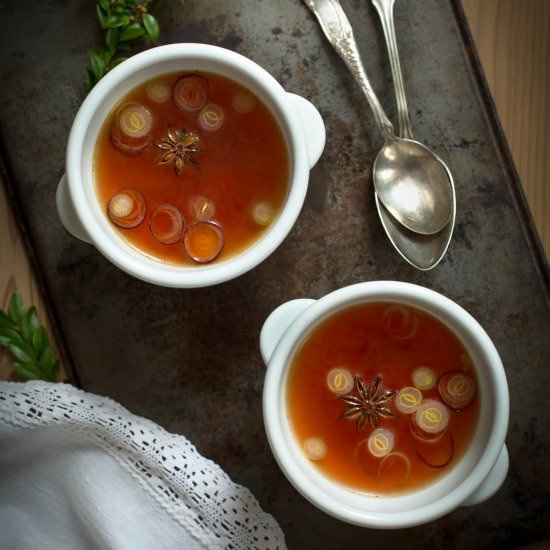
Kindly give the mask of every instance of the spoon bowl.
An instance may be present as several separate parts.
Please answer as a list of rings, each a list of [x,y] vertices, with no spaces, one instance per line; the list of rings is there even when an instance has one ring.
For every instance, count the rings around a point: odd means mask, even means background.
[[[423,235],[408,230],[398,223],[375,194],[375,204],[384,230],[388,238],[402,258],[418,270],[425,271],[431,270],[438,265],[445,255],[449,246],[453,232],[456,214],[455,202],[453,193],[453,208],[450,221],[441,232],[433,235]]]
[[[376,195],[395,219],[407,229],[423,235],[432,235],[440,232],[448,225],[452,215],[453,205],[453,190],[443,163],[435,154],[422,144],[411,139],[397,138],[386,143],[375,159],[373,170]],[[425,215],[427,211],[433,212],[430,216]]]

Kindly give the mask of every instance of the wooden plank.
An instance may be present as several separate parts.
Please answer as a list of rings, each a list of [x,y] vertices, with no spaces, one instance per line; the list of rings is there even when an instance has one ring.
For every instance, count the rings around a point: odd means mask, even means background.
[[[496,108],[537,229],[547,257],[550,257],[550,186],[547,174],[550,170],[550,141],[548,130],[550,123],[550,70],[548,62],[550,58],[550,1],[544,0],[461,0]]]
[[[10,296],[15,290],[21,294],[25,307],[36,306],[39,318],[49,333],[52,344],[56,347],[52,333],[51,326],[38,285],[30,264],[19,229],[7,198],[4,182],[0,181],[0,307],[5,311]],[[4,348],[0,348],[0,380],[17,380],[21,379],[13,372],[11,367],[13,360],[11,353]],[[62,380],[66,378],[65,368],[61,366],[58,379]]]

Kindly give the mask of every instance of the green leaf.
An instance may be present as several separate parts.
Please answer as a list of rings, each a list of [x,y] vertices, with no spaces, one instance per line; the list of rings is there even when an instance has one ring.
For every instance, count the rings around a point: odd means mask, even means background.
[[[21,334],[24,341],[31,344],[33,332],[39,324],[36,312],[36,308],[33,306],[28,309],[22,317],[20,325],[21,327]]]
[[[127,14],[122,14],[118,16],[118,17],[120,24],[120,26],[124,27],[130,24],[130,16]]]
[[[102,28],[105,29],[127,26],[129,22],[129,17],[126,15],[115,15],[111,14],[106,17],[103,22]]]
[[[55,361],[51,367],[46,374],[49,381],[56,382],[58,377],[59,363],[58,361]]]
[[[103,30],[104,26],[106,17],[104,11],[98,3],[96,6],[96,13],[101,27]]]
[[[121,32],[119,37],[120,41],[125,42],[130,41],[143,36],[145,34],[145,30],[137,23],[133,23],[123,28]]]
[[[39,362],[44,365],[49,365],[55,363],[56,360],[54,354],[52,347],[48,347],[43,350],[43,351],[39,358]]]
[[[118,44],[117,51],[118,52],[123,51],[127,51],[131,50],[131,47],[129,43],[125,42],[121,42]]]
[[[105,43],[110,53],[112,54],[116,51],[119,40],[120,32],[120,28],[110,28],[105,31]]]
[[[30,317],[30,324],[33,331],[42,326],[39,320],[37,311],[35,306],[31,306],[30,311],[31,309],[32,313]]]
[[[105,64],[103,58],[101,54],[97,52],[91,52],[89,55],[93,73],[96,79],[98,80],[104,75],[105,71]]]
[[[44,327],[40,326],[34,330],[32,335],[32,339],[31,343],[39,357],[43,352],[49,345],[48,337]]]
[[[160,28],[157,20],[154,16],[149,13],[143,13],[142,18],[143,24],[146,31],[148,37],[151,42],[155,42],[158,41],[160,33]]]
[[[15,325],[10,319],[4,312],[0,310],[0,328],[13,328]]]
[[[43,376],[38,367],[35,363],[15,362],[13,365],[13,369],[18,373],[24,376],[29,379],[43,379]]]
[[[16,292],[11,295],[8,304],[8,312],[9,316],[15,324],[19,324],[24,313],[23,303],[21,298],[20,294]]]
[[[119,64],[127,59],[126,57],[117,57],[113,59],[112,59],[107,68],[107,70],[110,70]]]
[[[96,83],[112,68],[125,59],[119,56],[115,57],[117,53],[132,49],[130,43],[135,40],[144,38],[149,42],[155,42],[159,41],[160,31],[158,20],[149,12],[151,6],[159,7],[164,3],[161,1],[143,0],[139,1],[133,0],[97,0],[96,11],[100,25],[104,32],[104,41],[105,45],[103,49],[89,54],[91,67],[86,68],[85,76],[87,89],[91,90]]]
[[[119,3],[113,6],[112,9],[113,13],[117,14],[118,15],[128,15],[128,14],[131,10],[132,9],[128,6],[121,2],[119,2]]]
[[[32,336],[32,332],[30,324],[30,318],[28,314],[28,312],[26,312],[22,317],[20,325],[21,335],[24,341],[28,343],[30,340]]]
[[[7,342],[4,346],[8,347],[8,344],[14,343],[16,345],[20,346],[24,346],[25,344],[19,332],[15,327],[14,329],[8,328],[0,328],[0,337]]]
[[[27,363],[31,363],[35,361],[35,354],[33,349],[30,345],[26,344],[20,346],[15,344],[13,343],[8,344],[8,348],[15,357],[21,361]]]
[[[57,372],[59,367],[59,363],[56,359],[52,348],[48,346],[44,351],[40,357],[39,362],[43,372],[47,378],[51,380],[55,380],[57,376]]]
[[[86,87],[89,92],[93,87],[97,81],[93,72],[88,67],[85,72],[85,77]]]
[[[15,292],[10,298],[8,305],[9,316],[0,309],[0,346],[7,347],[17,360],[13,365],[14,370],[31,379],[39,378],[56,381],[59,368],[59,362],[56,358],[54,349],[50,345],[48,335],[45,329],[40,323],[35,306],[31,306],[28,310],[24,309],[19,295]],[[93,78],[93,73],[89,76]]]
[[[111,53],[105,48],[103,48],[97,52],[100,55],[103,62],[105,66],[107,65],[111,58]]]

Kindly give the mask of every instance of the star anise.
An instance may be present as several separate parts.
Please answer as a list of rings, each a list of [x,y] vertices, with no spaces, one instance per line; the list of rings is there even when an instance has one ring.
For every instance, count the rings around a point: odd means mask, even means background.
[[[197,164],[196,155],[202,151],[198,146],[201,136],[197,133],[185,130],[179,130],[169,127],[166,138],[159,142],[155,142],[155,146],[164,151],[157,163],[161,165],[173,163],[175,172],[179,175],[183,169],[188,164]]]
[[[396,418],[396,416],[387,405],[388,405],[396,392],[393,390],[380,391],[381,378],[378,374],[370,384],[366,384],[359,376],[355,376],[354,381],[354,391],[345,395],[337,397],[348,405],[340,418],[347,420],[356,420],[357,424],[356,428],[358,434],[367,424],[373,429],[379,427],[381,422],[382,418]]]

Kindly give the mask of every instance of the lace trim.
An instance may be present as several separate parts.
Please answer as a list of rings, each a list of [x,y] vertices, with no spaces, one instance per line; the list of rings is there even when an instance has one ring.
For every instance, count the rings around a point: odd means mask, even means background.
[[[282,531],[273,517],[262,510],[257,500],[248,489],[233,482],[217,464],[199,454],[195,446],[183,436],[172,434],[147,419],[134,415],[113,400],[88,393],[69,385],[34,381],[24,383],[0,382],[0,417],[18,427],[54,425],[85,434],[120,463],[144,488],[163,510],[208,548],[273,550],[286,548]]]

